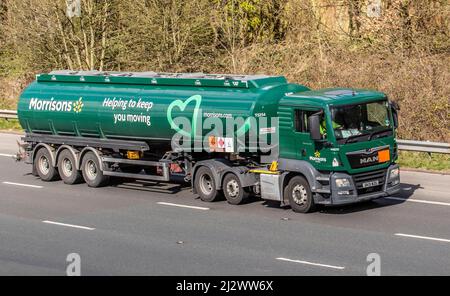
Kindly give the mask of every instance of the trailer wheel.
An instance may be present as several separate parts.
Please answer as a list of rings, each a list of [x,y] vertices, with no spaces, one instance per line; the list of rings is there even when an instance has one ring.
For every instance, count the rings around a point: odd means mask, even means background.
[[[289,202],[291,207],[294,212],[302,213],[306,213],[314,211],[315,206],[311,190],[309,185],[306,179],[300,176],[295,176],[289,181],[288,185],[285,189],[284,194],[289,198]]]
[[[68,149],[64,149],[59,155],[58,160],[58,168],[59,174],[64,183],[70,185],[76,184],[81,182],[82,181],[82,177],[80,171],[76,169],[76,161],[72,154]]]
[[[196,171],[194,182],[194,186],[196,191],[199,195],[202,201],[208,202],[212,202],[218,199],[219,195],[220,195],[217,189],[216,190],[216,185],[214,177],[211,170],[207,166],[202,166]]]
[[[235,174],[231,173],[230,173],[225,176],[225,177],[223,181],[223,190],[225,197],[230,204],[237,205],[241,204],[242,202],[246,200],[248,196],[248,191],[247,193],[243,187],[242,187],[239,179]]]
[[[89,187],[101,187],[107,185],[109,181],[109,176],[105,176],[102,171],[100,167],[99,161],[96,155],[92,152],[87,152],[84,156],[82,160],[82,174],[85,181]]]
[[[52,165],[51,156],[49,151],[46,148],[42,148],[37,151],[35,158],[34,156],[34,166],[37,173],[41,180],[47,182],[57,180],[59,176],[57,168]]]

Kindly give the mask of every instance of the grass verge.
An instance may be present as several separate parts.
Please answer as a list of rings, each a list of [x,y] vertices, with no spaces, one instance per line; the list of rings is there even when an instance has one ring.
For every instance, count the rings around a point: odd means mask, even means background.
[[[450,173],[450,155],[446,154],[431,153],[431,154],[424,152],[400,151],[399,156],[398,162],[401,167],[406,168],[411,168],[416,169],[436,171],[441,172]]]
[[[4,119],[0,119],[0,130],[3,131],[18,131],[18,132],[22,131],[22,129],[20,125],[18,120],[14,119],[7,119],[9,120]]]

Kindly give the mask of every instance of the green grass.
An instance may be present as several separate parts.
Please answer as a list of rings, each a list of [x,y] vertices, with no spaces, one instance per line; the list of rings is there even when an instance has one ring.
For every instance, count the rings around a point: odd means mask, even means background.
[[[401,167],[419,169],[438,171],[445,172],[450,172],[450,155],[446,154],[442,154],[434,153],[430,154],[423,152],[399,151],[399,157],[398,162]]]
[[[22,131],[22,129],[17,119],[10,119],[8,120],[4,119],[0,119],[0,130],[15,131]]]

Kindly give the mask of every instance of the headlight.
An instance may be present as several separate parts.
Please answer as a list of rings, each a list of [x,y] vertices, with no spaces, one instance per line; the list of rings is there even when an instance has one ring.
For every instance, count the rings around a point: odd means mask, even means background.
[[[396,169],[392,169],[390,172],[390,179],[393,179],[398,177],[399,175],[399,168],[394,168]]]
[[[341,178],[343,179],[337,179],[335,180],[337,188],[338,187],[348,187],[350,186],[350,182],[349,179],[345,178]]]

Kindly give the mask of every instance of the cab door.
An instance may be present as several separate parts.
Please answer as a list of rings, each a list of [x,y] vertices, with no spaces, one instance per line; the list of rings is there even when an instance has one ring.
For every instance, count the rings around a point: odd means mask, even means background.
[[[296,158],[300,160],[310,161],[310,157],[320,157],[320,151],[316,151],[316,143],[311,139],[308,127],[308,117],[320,111],[321,110],[316,109],[297,107],[299,108],[293,108],[293,129],[294,139],[291,140],[295,143],[296,154]]]

